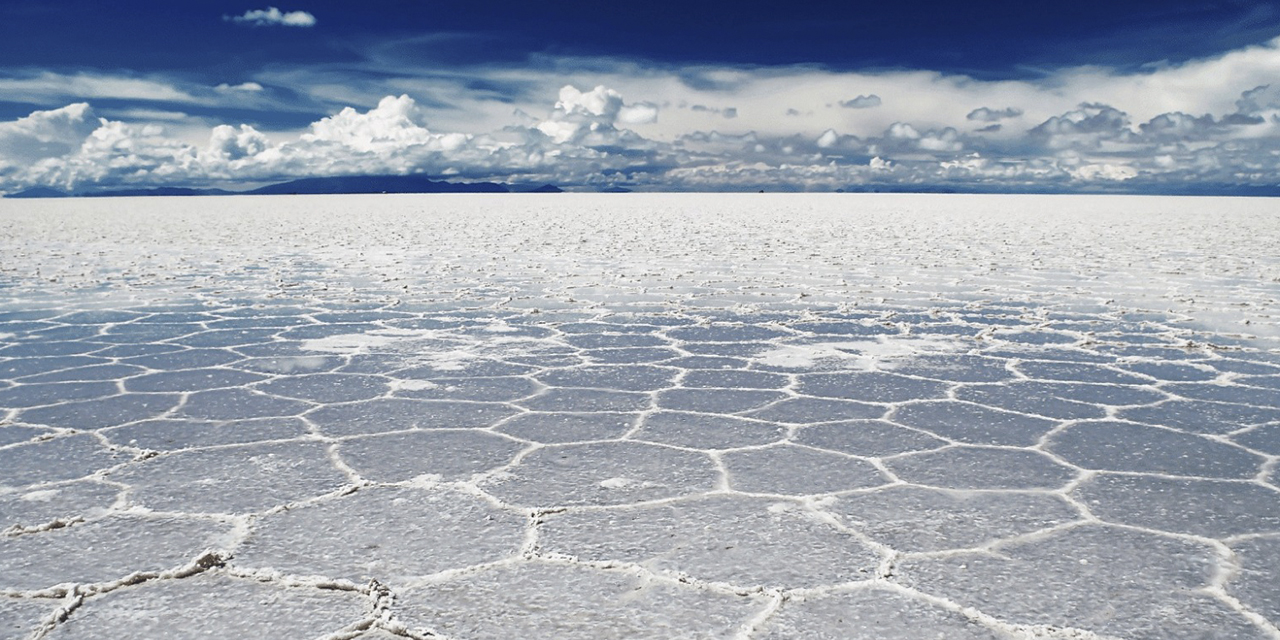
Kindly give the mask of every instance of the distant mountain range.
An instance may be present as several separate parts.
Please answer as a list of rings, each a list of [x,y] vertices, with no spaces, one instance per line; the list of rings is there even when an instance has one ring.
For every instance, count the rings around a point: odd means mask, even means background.
[[[8,198],[105,197],[170,196],[337,194],[414,193],[507,193],[511,192],[560,193],[564,190],[553,184],[530,187],[511,186],[491,182],[459,183],[432,180],[425,175],[394,176],[350,176],[307,178],[266,186],[246,191],[168,187],[81,191],[69,193],[46,187],[37,187],[4,196]]]
[[[3,197],[8,198],[53,198],[76,197],[126,197],[149,196],[198,196],[221,195],[235,195],[241,192],[230,191],[219,189],[200,189],[180,187],[166,187],[111,190],[88,191],[69,193],[46,187],[36,187],[24,191],[8,194]]]
[[[307,194],[360,194],[383,193],[505,193],[511,190],[505,185],[487,182],[475,183],[455,183],[444,181],[434,181],[424,176],[411,175],[407,176],[353,176],[306,178],[263,187],[245,192],[252,195]]]
[[[54,189],[45,187],[35,187],[24,191],[7,194],[5,198],[51,198],[66,197],[70,194]]]
[[[246,191],[233,191],[209,188],[167,187],[95,190],[78,191],[70,193],[46,187],[37,187],[4,196],[10,198],[189,196],[324,194],[499,193],[560,193],[564,190],[555,184],[505,184],[490,182],[463,183],[435,180],[419,175],[350,176],[307,178],[269,185]],[[835,191],[853,193],[904,193],[1043,194],[1112,194],[1198,196],[1280,197],[1280,185],[1208,184],[1185,185],[1127,181],[1070,188],[1060,184],[1026,185],[1014,188],[979,185],[948,185],[856,184]],[[770,187],[744,187],[741,191],[804,193],[804,188]],[[630,189],[614,186],[599,190],[604,193],[626,193]]]

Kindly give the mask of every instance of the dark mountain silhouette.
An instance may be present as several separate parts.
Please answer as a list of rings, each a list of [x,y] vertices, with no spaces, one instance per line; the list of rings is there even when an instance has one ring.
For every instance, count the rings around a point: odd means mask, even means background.
[[[248,191],[243,193],[259,195],[296,194],[360,194],[383,193],[504,193],[510,191],[505,185],[487,182],[473,183],[454,183],[443,181],[434,181],[425,176],[410,175],[406,176],[348,176],[307,178],[271,185]]]
[[[45,187],[36,187],[23,191],[6,195],[7,198],[41,198],[64,197],[193,196],[306,194],[433,193],[505,193],[511,191],[506,185],[488,182],[470,183],[455,183],[444,181],[435,181],[425,176],[397,176],[351,176],[308,178],[270,185],[247,191],[232,191],[208,188],[166,187],[117,189],[82,191],[71,194]]]
[[[10,198],[51,198],[68,197],[69,194],[58,190],[46,187],[35,187],[26,190],[9,194],[3,197]]]
[[[247,191],[232,191],[210,188],[166,187],[90,190],[69,193],[50,187],[34,187],[2,196],[8,198],[183,196],[211,196],[253,194],[364,194],[387,193],[560,193],[564,190],[553,184],[505,184],[489,182],[461,183],[433,180],[425,176],[351,176],[308,178],[270,185]],[[985,194],[1112,194],[1201,196],[1280,197],[1280,185],[1225,184],[1219,183],[1184,185],[1134,179],[1114,184],[1077,185],[1073,184],[1040,184],[1017,186],[1002,186],[959,184],[909,185],[890,183],[851,184],[836,190],[849,193],[964,193]],[[788,185],[772,185],[769,191],[800,192],[804,190]],[[741,188],[726,190],[746,192],[761,190],[759,185],[745,185]],[[600,190],[605,193],[623,193],[631,190],[616,186]]]
[[[159,187],[155,188],[147,188],[108,190],[76,193],[77,197],[130,197],[153,196],[197,196],[220,195],[232,195],[236,192],[219,189],[203,189],[180,187]]]

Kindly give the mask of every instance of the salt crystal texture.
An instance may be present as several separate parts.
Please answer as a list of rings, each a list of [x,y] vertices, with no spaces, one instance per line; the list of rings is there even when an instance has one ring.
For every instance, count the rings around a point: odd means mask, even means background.
[[[0,200],[0,636],[19,638],[548,638],[1002,638],[1051,639],[1280,638],[1280,204],[1268,199],[790,194],[485,196],[436,195]]]

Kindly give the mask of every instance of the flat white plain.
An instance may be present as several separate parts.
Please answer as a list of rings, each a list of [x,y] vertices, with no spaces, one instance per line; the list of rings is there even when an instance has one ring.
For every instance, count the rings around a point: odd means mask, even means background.
[[[1280,572],[1280,203],[1268,199],[824,194],[552,194],[0,200],[0,631],[8,637],[220,637],[258,633],[292,637],[603,638],[1107,638],[1278,637]]]

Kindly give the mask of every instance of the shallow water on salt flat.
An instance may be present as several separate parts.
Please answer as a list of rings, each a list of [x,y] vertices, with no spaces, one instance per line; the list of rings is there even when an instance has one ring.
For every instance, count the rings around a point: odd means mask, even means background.
[[[552,196],[338,196],[0,201],[0,637],[206,637],[266,633],[274,637],[625,638],[1280,638],[1280,274],[1280,203],[1260,199],[980,196],[560,194]]]

